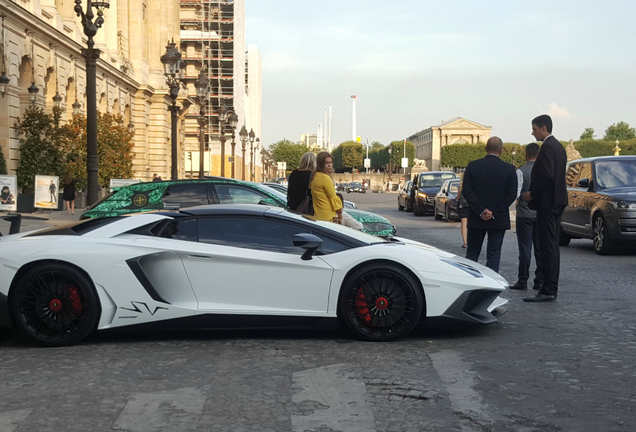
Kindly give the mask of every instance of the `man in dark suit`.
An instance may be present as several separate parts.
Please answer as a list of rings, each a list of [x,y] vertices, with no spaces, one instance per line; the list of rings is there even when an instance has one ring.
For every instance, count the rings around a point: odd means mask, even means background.
[[[466,258],[477,262],[479,257],[485,236],[488,235],[486,266],[498,273],[499,268],[501,249],[506,230],[510,229],[510,221],[509,208],[517,196],[517,177],[514,165],[501,161],[500,156],[504,145],[499,137],[491,137],[487,142],[485,149],[487,154],[484,158],[473,161],[468,164],[463,179],[462,194],[469,205],[467,244]]]
[[[566,151],[563,146],[552,134],[552,119],[547,115],[541,115],[532,120],[532,135],[539,141],[543,141],[540,151],[532,171],[530,189],[521,196],[527,201],[530,209],[537,210],[537,220],[539,232],[540,255],[540,264],[544,280],[543,286],[535,296],[522,299],[528,302],[544,302],[555,301],[557,297],[560,266],[560,254],[558,240],[561,217],[568,202],[565,174],[567,159]]]

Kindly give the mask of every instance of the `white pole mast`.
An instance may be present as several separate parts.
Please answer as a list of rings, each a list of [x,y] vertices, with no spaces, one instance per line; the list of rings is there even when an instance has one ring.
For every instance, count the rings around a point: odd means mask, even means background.
[[[328,145],[328,151],[331,152],[332,150],[332,107],[330,104],[329,109],[329,126]]]
[[[352,100],[352,141],[356,141],[357,137],[356,126],[356,106],[357,98],[356,94],[351,96]]]

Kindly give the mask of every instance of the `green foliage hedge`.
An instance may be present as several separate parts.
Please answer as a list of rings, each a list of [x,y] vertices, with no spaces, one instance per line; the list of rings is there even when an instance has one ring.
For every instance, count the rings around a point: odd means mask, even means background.
[[[470,161],[485,157],[484,143],[478,143],[476,144],[456,144],[445,146],[441,148],[441,165],[445,167],[461,168],[465,168]],[[592,157],[614,155],[615,141],[610,141],[588,139],[573,142],[575,148],[580,152],[582,157]],[[525,145],[514,143],[504,143],[501,159],[518,167],[525,163]],[[620,155],[636,155],[636,139],[629,139],[631,140],[620,141],[619,146],[621,149]],[[561,142],[564,146],[568,146],[568,142]]]

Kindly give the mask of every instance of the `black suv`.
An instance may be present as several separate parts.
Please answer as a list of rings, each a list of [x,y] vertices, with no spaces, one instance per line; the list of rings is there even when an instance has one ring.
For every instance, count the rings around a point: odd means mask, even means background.
[[[567,163],[566,180],[568,188],[568,204],[562,217],[559,244],[565,246],[569,244],[571,238],[585,238],[592,239],[596,252],[602,256],[616,251],[616,245],[636,245],[636,156],[607,156],[581,159]]]
[[[435,197],[446,180],[458,178],[456,174],[452,172],[440,171],[435,172],[424,172],[413,175],[413,183],[410,196],[410,201],[412,204],[413,214],[417,216],[421,216],[425,214],[434,212],[434,203]]]

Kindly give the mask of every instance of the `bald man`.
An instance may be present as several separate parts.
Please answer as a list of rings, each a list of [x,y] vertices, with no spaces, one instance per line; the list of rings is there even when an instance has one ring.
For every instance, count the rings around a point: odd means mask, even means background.
[[[484,239],[488,236],[486,255],[486,266],[498,273],[502,246],[505,232],[510,229],[510,221],[509,208],[516,198],[518,181],[514,165],[504,162],[500,158],[503,148],[502,140],[498,137],[494,136],[488,140],[485,148],[486,154],[484,158],[472,161],[467,166],[463,179],[462,195],[469,204],[469,209],[466,258],[478,262]]]

